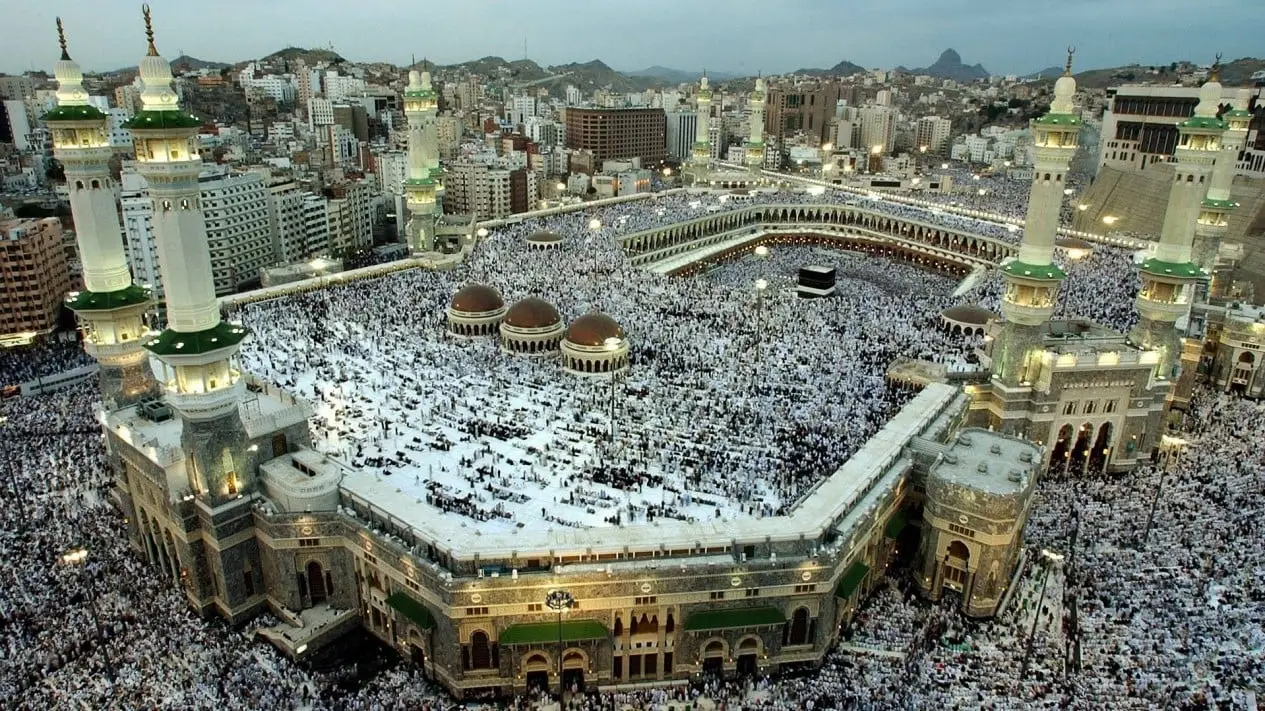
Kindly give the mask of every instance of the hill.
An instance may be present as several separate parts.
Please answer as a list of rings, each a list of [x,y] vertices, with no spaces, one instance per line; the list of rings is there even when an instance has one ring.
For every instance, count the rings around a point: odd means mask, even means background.
[[[1030,81],[1055,78],[1062,75],[1065,67],[1056,66],[1052,66],[1020,77],[1020,81]]]
[[[582,90],[591,90],[605,88],[618,92],[635,92],[650,88],[662,86],[669,82],[657,77],[637,77],[626,75],[612,69],[600,60],[595,59],[584,63],[571,63],[553,66],[548,68],[559,80],[576,86]]]
[[[912,73],[953,80],[963,83],[968,83],[981,79],[987,79],[990,75],[980,64],[968,65],[963,63],[960,56],[953,48],[945,50],[940,56],[935,63],[928,67],[910,70],[898,66],[897,70]]]
[[[338,64],[347,61],[333,50],[325,49],[307,49],[295,47],[288,47],[264,57],[264,61],[273,60],[283,60],[291,62],[300,59],[310,66],[321,63]]]
[[[842,60],[829,69],[805,68],[797,70],[792,73],[822,76],[837,76],[841,77],[850,76],[857,73],[862,73],[868,71],[863,67],[847,60]]]
[[[1074,74],[1079,87],[1090,89],[1103,89],[1124,84],[1138,84],[1171,85],[1180,81],[1178,70],[1174,69],[1185,62],[1175,62],[1169,65],[1144,65],[1134,64],[1116,67],[1089,70]],[[1221,72],[1221,83],[1226,86],[1248,86],[1251,75],[1255,72],[1265,70],[1265,59],[1246,57],[1223,64]],[[1059,74],[1041,77],[1041,82],[1053,82]]]
[[[620,72],[628,77],[639,78],[653,78],[660,79],[670,84],[693,83],[698,81],[701,76],[702,71],[686,71],[655,65],[644,69],[633,71]],[[725,81],[739,78],[739,75],[727,72],[707,71],[710,81]]]
[[[204,69],[219,70],[232,66],[226,63],[202,60],[197,58],[186,55],[182,55],[170,61],[173,72],[187,72],[198,71]]]

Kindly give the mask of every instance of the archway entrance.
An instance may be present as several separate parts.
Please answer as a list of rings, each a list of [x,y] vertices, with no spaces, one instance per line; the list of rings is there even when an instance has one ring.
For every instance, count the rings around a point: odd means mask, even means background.
[[[420,668],[425,670],[425,654],[423,649],[416,643],[410,643],[410,658],[411,662]]]
[[[1064,468],[1072,442],[1072,437],[1073,431],[1072,426],[1069,424],[1060,428],[1052,448],[1051,447],[1050,464],[1050,468]]]
[[[723,673],[723,658],[708,658],[703,661],[703,674],[708,675],[721,676]]]
[[[579,692],[584,691],[584,675],[586,663],[583,655],[575,651],[568,651],[563,658],[563,685],[566,690],[574,689]]]
[[[1075,444],[1071,451],[1068,469],[1069,473],[1083,471],[1087,463],[1094,431],[1093,427],[1090,423],[1085,423],[1077,430]]]
[[[535,672],[527,672],[526,677],[527,686],[529,690],[548,690],[548,680],[549,674],[545,671],[537,671]]]
[[[741,642],[739,649],[739,653],[737,659],[737,671],[740,676],[746,676],[755,675],[757,671],[758,642],[754,639],[749,638]]]
[[[1098,433],[1089,456],[1089,466],[1092,470],[1100,472],[1105,470],[1111,447],[1113,427],[1111,423],[1104,423],[1099,428]]]
[[[310,599],[313,605],[321,603],[325,601],[327,597],[326,585],[322,567],[317,561],[307,563],[306,570]]]
[[[1250,383],[1252,379],[1255,363],[1255,354],[1248,352],[1242,352],[1234,365],[1228,391],[1240,395],[1246,395]]]

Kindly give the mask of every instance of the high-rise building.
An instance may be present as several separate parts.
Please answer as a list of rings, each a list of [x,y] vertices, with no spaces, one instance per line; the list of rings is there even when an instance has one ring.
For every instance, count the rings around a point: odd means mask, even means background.
[[[304,209],[307,196],[292,176],[266,176],[269,232],[271,238],[272,262],[288,263],[308,257],[307,238]]]
[[[367,249],[372,246],[373,236],[373,214],[370,184],[363,181],[346,180],[334,184],[327,191],[328,199],[329,249],[333,256],[344,256],[351,253]]]
[[[69,272],[62,244],[63,237],[60,221],[55,218],[21,219],[0,221],[0,304],[0,337],[9,338],[22,334],[37,334],[50,332],[55,328],[63,300],[70,288]]]
[[[666,114],[666,134],[668,155],[678,162],[685,163],[692,155],[692,147],[697,131],[697,113],[693,111],[673,111]]]
[[[641,108],[637,109],[569,108],[565,110],[566,148],[577,150],[590,150],[598,162],[610,159],[639,157],[646,164],[659,163],[666,155],[666,118],[662,109]]]
[[[766,103],[765,128],[764,132],[767,136],[780,138],[790,136],[801,132],[821,143],[827,142],[829,138],[829,125],[841,92],[839,84],[835,82],[825,82],[773,88],[768,89]]]
[[[76,228],[76,241],[83,274],[83,291],[73,294],[66,305],[76,313],[83,332],[85,349],[100,365],[99,383],[104,405],[111,410],[126,406],[158,393],[158,385],[148,364],[148,356],[142,345],[148,330],[144,317],[153,304],[149,290],[133,284],[128,268],[114,196],[114,182],[108,166],[113,150],[109,136],[107,114],[90,104],[82,83],[83,73],[68,53],[60,19],[57,24],[62,53],[55,69],[58,85],[56,106],[42,118],[52,128],[55,154],[65,169],[69,198]]]
[[[885,106],[866,106],[858,110],[861,124],[861,141],[864,148],[879,154],[891,154],[894,148],[895,136],[895,123],[896,113],[893,108]]]
[[[23,100],[4,100],[0,106],[0,110],[7,116],[8,133],[11,141],[19,151],[27,151],[32,149],[32,129],[27,107],[27,102]]]
[[[305,245],[304,256],[329,256],[331,250],[330,245],[330,230],[328,212],[328,202],[323,196],[312,194],[305,194],[303,199],[302,212]]]
[[[1107,102],[1102,120],[1099,144],[1098,167],[1107,167],[1129,172],[1142,172],[1153,166],[1167,164],[1175,154],[1179,138],[1179,124],[1192,117],[1201,96],[1201,88],[1176,86],[1126,86],[1107,88]],[[1228,105],[1234,100],[1238,90],[1224,87],[1217,99],[1219,105]],[[1260,99],[1262,90],[1258,87],[1249,91]]]
[[[927,116],[919,119],[916,124],[914,145],[916,150],[922,151],[922,147],[926,148],[925,153],[929,155],[942,155],[948,145],[951,132],[951,123],[949,119],[936,116]]]
[[[36,83],[34,78],[28,74],[12,75],[0,74],[0,99],[9,100],[26,100],[35,96],[36,88]]]

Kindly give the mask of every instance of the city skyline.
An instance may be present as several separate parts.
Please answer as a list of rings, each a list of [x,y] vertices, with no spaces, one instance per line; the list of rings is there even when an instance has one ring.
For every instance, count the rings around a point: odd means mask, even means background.
[[[539,0],[529,13],[516,12],[518,6],[499,0],[487,0],[403,8],[385,0],[361,0],[357,15],[378,20],[359,25],[347,22],[346,4],[322,0],[277,0],[265,6],[240,0],[223,0],[210,15],[204,6],[152,1],[159,50],[168,58],[185,54],[205,60],[232,63],[260,57],[288,46],[329,48],[353,62],[388,61],[402,66],[414,55],[450,65],[491,55],[514,59],[526,56],[543,66],[598,60],[626,72],[659,65],[687,71],[704,68],[746,75],[783,73],[806,67],[827,68],[844,59],[868,67],[928,67],[944,49],[956,48],[965,64],[981,64],[992,74],[1026,74],[1060,63],[1065,45],[1076,45],[1079,69],[1186,60],[1207,65],[1219,51],[1228,61],[1260,52],[1252,30],[1265,22],[1265,6],[1238,0],[1210,0],[1197,6],[1175,0],[1074,0],[1050,6],[1020,8],[998,0],[895,0],[880,6],[801,0],[780,3],[772,17],[767,4],[744,0],[723,3],[675,3],[664,0],[643,0],[635,12],[621,12],[566,0]],[[68,0],[51,4],[10,4],[2,13],[12,33],[0,50],[0,71],[49,70],[56,51],[55,15],[64,18],[73,54],[89,71],[108,71],[133,66],[145,50],[140,3],[129,0]],[[770,33],[770,23],[789,31]]]

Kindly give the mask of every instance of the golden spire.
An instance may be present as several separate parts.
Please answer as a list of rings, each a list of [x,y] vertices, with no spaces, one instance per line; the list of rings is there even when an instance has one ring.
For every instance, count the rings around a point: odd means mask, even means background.
[[[61,51],[61,60],[68,61],[72,58],[68,55],[67,42],[65,37],[63,25],[60,17],[56,17],[56,23]]]
[[[1072,77],[1071,67],[1072,69],[1073,56],[1076,50],[1074,46],[1069,46],[1068,50],[1064,76]]]
[[[1214,63],[1211,67],[1208,76],[1208,82],[1219,82],[1221,67],[1221,62],[1222,54],[1217,52]]]
[[[143,14],[145,25],[148,44],[147,56],[160,56],[154,43],[154,34],[152,25],[150,8],[148,4],[143,4]]]

